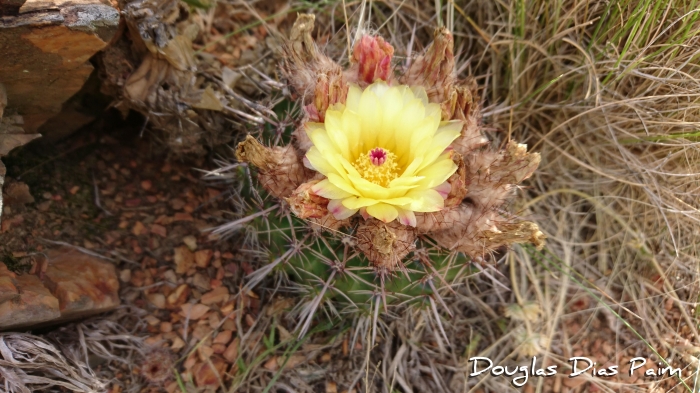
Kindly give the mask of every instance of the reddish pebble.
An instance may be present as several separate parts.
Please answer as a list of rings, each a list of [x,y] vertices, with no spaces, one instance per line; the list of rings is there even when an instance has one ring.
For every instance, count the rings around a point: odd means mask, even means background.
[[[141,202],[141,199],[139,198],[130,198],[132,199],[127,199],[125,202],[125,206],[128,207],[136,207],[140,206]]]
[[[167,236],[167,231],[165,227],[161,225],[157,224],[153,224],[150,229],[151,233],[156,234],[164,238]]]

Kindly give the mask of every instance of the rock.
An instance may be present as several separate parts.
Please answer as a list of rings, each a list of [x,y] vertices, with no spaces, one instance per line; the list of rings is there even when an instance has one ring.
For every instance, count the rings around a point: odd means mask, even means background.
[[[7,106],[8,99],[4,85],[0,82],[0,158],[9,153],[12,149],[25,144],[41,135],[35,134],[24,134],[24,130],[21,126],[24,122],[21,116],[15,115],[5,116],[5,110]],[[2,189],[4,182],[4,178],[6,171],[4,164],[0,160],[0,215],[2,214],[3,208],[3,196]],[[2,11],[5,0],[0,0],[0,15]],[[2,42],[0,34],[0,49],[2,46]],[[2,26],[2,18],[0,17],[0,26]],[[0,80],[3,78],[0,71]]]
[[[0,304],[0,329],[6,330],[40,324],[50,321],[59,319],[61,316],[58,299],[52,295],[49,291],[42,283],[37,276],[26,274],[16,276],[15,281],[20,293],[19,299],[12,300],[8,300]]]
[[[167,237],[167,230],[164,226],[156,224],[152,224],[150,229],[151,233],[153,233],[158,235],[164,238]]]
[[[177,350],[184,347],[185,343],[179,336],[175,336],[175,338],[174,338],[170,348],[173,350]]]
[[[4,187],[2,191],[6,194],[3,198],[5,204],[9,206],[18,205],[23,205],[35,202],[35,200],[31,194],[28,185],[22,182],[9,182]]]
[[[0,82],[7,88],[8,108],[24,118],[24,130],[33,134],[44,123],[60,112],[64,103],[80,90],[94,69],[88,61],[94,54],[106,47],[116,33],[119,21],[119,13],[115,8],[98,0],[28,0],[21,5],[21,0],[0,0],[0,52]]]
[[[137,236],[144,235],[148,233],[148,230],[141,221],[137,221],[133,227],[132,229],[132,233]]]
[[[159,309],[164,309],[166,306],[166,298],[164,294],[160,293],[153,293],[146,296],[149,302],[154,306]]]
[[[228,343],[231,339],[233,332],[230,330],[223,330],[217,334],[213,341],[214,344],[228,344]]]
[[[200,302],[205,305],[210,305],[218,303],[222,303],[227,301],[229,297],[229,292],[227,288],[222,286],[213,290],[202,295]]]
[[[14,15],[18,13],[20,8],[25,2],[27,0],[0,0],[0,15]]]
[[[185,245],[191,250],[189,251],[195,251],[197,248],[197,241],[195,237],[190,235],[191,236],[185,236],[182,240]]]
[[[5,264],[0,263],[0,303],[3,303],[9,300],[15,300],[19,299],[19,292],[15,284],[16,275],[8,270]]]
[[[174,291],[169,294],[167,298],[168,306],[172,308],[179,307],[181,305],[187,300],[190,293],[190,289],[188,285],[184,284],[180,284]]]
[[[210,361],[198,363],[193,370],[195,382],[198,387],[219,386],[224,376],[226,365],[223,359],[216,357],[212,357]]]
[[[190,268],[194,267],[195,263],[194,255],[187,246],[181,246],[174,249],[174,261],[176,265],[176,270],[174,271],[178,274],[183,274],[187,272]]]
[[[52,143],[68,136],[96,119],[107,107],[111,101],[110,97],[106,96],[100,92],[100,85],[97,73],[93,71],[88,78],[82,88],[63,104],[59,113],[52,117],[38,128],[37,132],[43,135],[40,143]]]
[[[203,317],[210,309],[207,305],[186,303],[181,306],[181,310],[180,315],[186,318],[189,318],[193,320],[197,320]]]
[[[45,284],[58,299],[60,303],[61,317],[65,320],[98,313],[113,309],[119,305],[120,301],[118,295],[119,283],[114,265],[77,251],[63,249],[49,252],[49,261],[44,280]]]
[[[195,262],[198,267],[202,268],[206,268],[208,267],[213,254],[212,250],[200,250],[195,252]]]
[[[240,341],[240,337],[236,337],[228,346],[225,351],[223,355],[226,360],[232,363],[236,362],[238,357]]]
[[[211,289],[210,280],[202,274],[200,273],[196,273],[194,274],[192,283],[193,285],[202,291],[208,291]]]
[[[48,263],[45,270],[37,269],[37,275],[29,274],[18,275],[8,270],[4,264],[0,263],[0,330],[27,328],[33,328],[65,322],[110,310],[119,305],[117,274],[113,265],[109,263],[71,249],[62,248],[48,252]]]
[[[220,355],[224,353],[226,349],[226,345],[217,343],[211,345],[213,346],[211,347],[214,354]]]
[[[120,281],[127,283],[131,280],[131,270],[129,269],[123,269],[119,274]]]

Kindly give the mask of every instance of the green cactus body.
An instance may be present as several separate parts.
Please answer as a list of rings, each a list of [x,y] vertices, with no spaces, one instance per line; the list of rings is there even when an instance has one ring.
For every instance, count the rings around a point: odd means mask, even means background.
[[[408,304],[421,306],[427,302],[427,297],[434,295],[434,290],[453,283],[457,278],[465,276],[474,272],[469,258],[462,253],[447,253],[439,248],[430,244],[427,239],[418,239],[416,246],[418,250],[425,250],[433,268],[427,266],[416,258],[407,258],[404,269],[399,270],[384,279],[383,288],[380,277],[366,257],[343,242],[342,237],[352,239],[351,234],[340,234],[318,233],[306,222],[292,215],[279,211],[270,213],[265,217],[259,217],[250,223],[258,234],[260,245],[269,251],[268,264],[288,254],[288,259],[277,265],[275,270],[286,274],[295,282],[307,289],[309,297],[315,297],[324,292],[324,301],[333,301],[341,309],[350,311],[369,312],[374,298],[382,294],[388,305]],[[290,251],[295,245],[298,249]],[[326,283],[328,288],[323,292]],[[343,263],[346,256],[350,257]]]

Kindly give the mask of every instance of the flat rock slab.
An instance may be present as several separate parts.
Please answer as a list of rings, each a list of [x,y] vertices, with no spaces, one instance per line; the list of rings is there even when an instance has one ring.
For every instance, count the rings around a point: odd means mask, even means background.
[[[0,263],[0,304],[1,304],[9,300],[19,300],[19,291],[15,285],[16,281],[16,275],[12,272],[8,270],[5,264]]]
[[[71,249],[62,248],[50,251],[45,269],[38,269],[38,275],[28,274],[18,275],[8,270],[4,264],[0,263],[0,330],[24,329],[61,323],[111,310],[118,306],[120,302],[118,295],[119,283],[114,266],[110,263]]]
[[[43,281],[46,286],[59,301],[60,310],[63,318],[74,318],[110,310],[118,306],[120,301],[118,295],[119,283],[115,268],[113,264],[106,262],[76,251],[63,252],[59,251],[49,252],[49,259],[48,266],[45,272]]]
[[[5,1],[5,7],[0,7],[0,41],[0,81],[7,90],[8,110],[15,112],[23,117],[25,133],[34,133],[43,124],[61,111],[63,103],[80,90],[94,68],[87,60],[108,44],[117,30],[120,15],[112,5],[96,0],[28,0],[15,9],[9,10],[10,2]]]
[[[26,274],[15,277],[14,284],[20,295],[19,299],[6,301],[0,305],[0,329],[10,328],[43,324],[50,321],[59,319],[61,315],[59,308],[59,302],[42,283],[40,279],[33,275]]]

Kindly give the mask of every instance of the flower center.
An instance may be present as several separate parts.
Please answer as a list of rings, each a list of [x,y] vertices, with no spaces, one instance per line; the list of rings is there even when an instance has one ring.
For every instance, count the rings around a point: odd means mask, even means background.
[[[379,166],[385,163],[387,156],[387,152],[381,148],[377,148],[370,150],[369,155],[370,160],[374,166]]]
[[[367,153],[359,156],[353,165],[363,178],[373,183],[384,187],[388,187],[389,183],[399,176],[398,169],[398,165],[395,154],[382,148],[377,147],[368,151]]]

